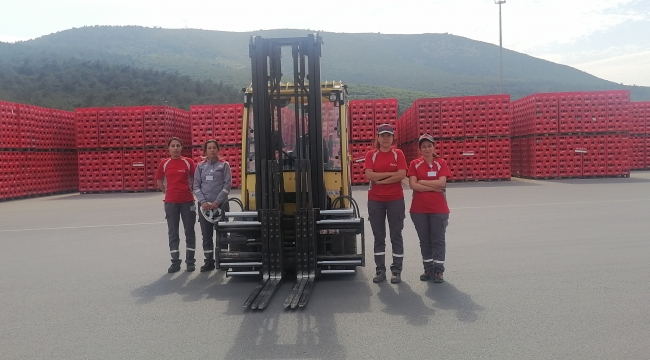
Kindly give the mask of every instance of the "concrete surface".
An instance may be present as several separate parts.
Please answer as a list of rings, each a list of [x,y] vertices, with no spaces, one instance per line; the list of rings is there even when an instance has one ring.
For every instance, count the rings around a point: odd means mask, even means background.
[[[73,194],[0,203],[0,262],[3,272],[0,282],[0,358],[5,359],[279,359],[292,358],[329,359],[650,359],[650,172],[635,172],[630,179],[604,179],[545,181],[520,180],[492,183],[450,183],[448,197],[452,211],[447,236],[446,284],[420,283],[421,261],[416,233],[407,215],[404,234],[406,253],[402,284],[373,284],[372,235],[367,225],[367,265],[354,276],[329,278],[318,282],[306,309],[287,312],[281,307],[293,284],[285,282],[265,312],[246,311],[241,305],[257,282],[253,279],[225,278],[223,272],[166,274],[169,261],[161,193],[81,195]],[[363,210],[367,208],[365,188],[353,191]]]

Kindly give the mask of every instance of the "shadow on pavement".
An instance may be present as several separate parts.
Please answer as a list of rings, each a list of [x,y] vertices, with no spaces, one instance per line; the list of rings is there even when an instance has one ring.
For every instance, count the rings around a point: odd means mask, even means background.
[[[415,293],[408,284],[403,282],[395,285],[385,282],[379,285],[378,297],[386,306],[382,311],[390,315],[395,315],[404,317],[409,325],[420,326],[424,326],[428,324],[432,315],[436,312],[425,304],[421,295]]]
[[[174,274],[165,274],[152,283],[133,290],[130,294],[137,299],[137,304],[146,304],[150,303],[159,297],[174,294],[178,294],[183,295],[183,301],[197,301],[209,296],[209,289],[216,283],[223,283],[225,276],[223,271],[214,271],[207,273],[199,273],[194,277],[190,279],[191,273],[182,270],[178,273]]]
[[[453,285],[448,282],[446,282],[439,284],[429,283],[425,295],[435,302],[434,307],[443,310],[455,310],[458,320],[462,322],[474,322],[478,320],[478,316],[477,312],[483,310],[483,308],[472,300],[471,296],[459,290]]]

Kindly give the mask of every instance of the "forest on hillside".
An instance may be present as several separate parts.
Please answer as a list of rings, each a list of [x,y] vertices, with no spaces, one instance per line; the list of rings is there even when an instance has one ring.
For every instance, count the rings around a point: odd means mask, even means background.
[[[240,89],[216,81],[194,79],[186,75],[157,70],[136,68],[131,66],[111,64],[98,60],[88,61],[69,59],[64,61],[40,59],[33,60],[28,57],[21,61],[12,63],[0,63],[0,100],[23,103],[52,108],[71,110],[81,107],[133,106],[140,105],[167,105],[188,110],[191,104],[235,103],[241,101]]]

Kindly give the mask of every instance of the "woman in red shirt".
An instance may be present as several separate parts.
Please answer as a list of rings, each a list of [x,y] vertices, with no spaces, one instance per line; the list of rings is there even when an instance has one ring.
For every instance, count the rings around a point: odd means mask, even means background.
[[[446,246],[445,239],[445,234],[450,211],[446,199],[445,192],[446,180],[451,174],[446,162],[435,152],[433,136],[426,134],[419,137],[419,146],[422,157],[414,160],[410,163],[408,175],[410,188],[414,191],[410,212],[411,217],[419,237],[424,269],[424,273],[420,276],[420,280],[427,281],[432,279],[436,283],[444,282],[443,278]]]
[[[365,176],[370,182],[370,188],[368,192],[368,207],[369,219],[374,237],[374,257],[376,265],[376,275],[372,281],[376,283],[383,282],[386,278],[385,253],[386,241],[386,219],[388,219],[392,249],[393,261],[390,267],[392,274],[391,283],[401,283],[401,273],[404,254],[402,232],[405,216],[405,207],[404,194],[401,182],[406,176],[407,166],[404,154],[401,150],[392,147],[394,139],[394,131],[392,126],[388,124],[383,124],[378,127],[377,149],[367,152],[365,160]]]
[[[157,185],[165,195],[164,206],[168,228],[169,245],[172,263],[168,270],[169,274],[179,271],[181,267],[181,260],[179,256],[179,223],[182,218],[186,240],[186,256],[187,272],[195,271],[195,244],[196,240],[194,227],[196,220],[196,208],[192,191],[193,178],[195,171],[195,165],[193,160],[181,156],[182,146],[180,139],[173,137],[167,142],[170,158],[163,159],[159,164],[156,175]]]

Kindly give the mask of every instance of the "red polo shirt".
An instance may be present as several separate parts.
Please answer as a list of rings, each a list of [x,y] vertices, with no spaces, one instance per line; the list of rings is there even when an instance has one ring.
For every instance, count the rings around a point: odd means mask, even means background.
[[[410,212],[415,213],[431,213],[435,214],[442,213],[450,213],[444,193],[431,191],[427,192],[423,192],[413,191],[413,197],[411,205]],[[445,160],[441,158],[434,158],[432,164],[428,164],[423,158],[419,158],[412,161],[409,166],[408,177],[416,176],[418,180],[436,180],[443,176],[449,178],[451,174],[450,170]]]
[[[408,170],[408,168],[405,157],[402,151],[398,149],[391,149],[390,151],[384,152],[377,150],[368,151],[366,155],[364,169],[370,169],[377,173],[388,172],[394,172],[400,170]],[[368,194],[368,199],[375,201],[391,201],[398,200],[404,197],[404,194],[401,182],[397,182],[392,184],[371,184]]]
[[[164,202],[177,203],[182,203],[195,201],[192,192],[191,187],[193,183],[193,177],[195,170],[195,162],[191,159],[182,157],[178,159],[173,159],[169,158],[161,160],[158,167],[155,178],[157,180],[166,180],[166,190]]]

